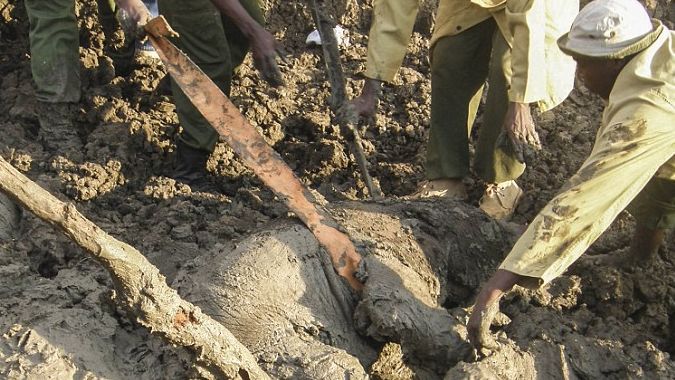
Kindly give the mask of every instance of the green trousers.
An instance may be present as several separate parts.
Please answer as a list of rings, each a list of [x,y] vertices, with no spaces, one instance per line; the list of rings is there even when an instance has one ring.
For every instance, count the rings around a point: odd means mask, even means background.
[[[209,0],[159,0],[158,4],[160,14],[164,15],[171,26],[180,36],[172,41],[194,61],[225,94],[229,95],[233,71],[240,65],[249,49],[249,42],[231,20],[221,14]],[[212,152],[218,140],[218,134],[194,106],[176,83],[172,80],[172,90],[179,120],[183,129],[180,139],[190,147]],[[242,5],[256,21],[264,25],[263,14],[258,0],[239,0]]]
[[[36,87],[36,97],[38,101],[51,102],[78,102],[81,95],[80,82],[79,45],[79,34],[75,12],[75,0],[24,0],[30,26],[29,35],[32,74]]]
[[[431,111],[431,125],[427,151],[426,174],[428,180],[447,178],[463,178],[469,174],[470,164],[469,139],[486,78],[489,84],[482,122],[476,148],[473,168],[476,175],[485,181],[491,183],[497,183],[518,178],[524,171],[525,165],[517,159],[511,146],[497,143],[508,106],[507,75],[504,71],[505,63],[510,64],[510,48],[497,27],[495,21],[491,18],[457,35],[443,37],[436,42],[432,48],[431,63],[431,82],[432,88]]]

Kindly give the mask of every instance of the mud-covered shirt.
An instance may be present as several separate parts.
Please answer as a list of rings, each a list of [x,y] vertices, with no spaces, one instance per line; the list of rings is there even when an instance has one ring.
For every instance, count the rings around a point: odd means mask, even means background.
[[[503,66],[509,82],[509,101],[537,104],[542,111],[552,108],[564,100],[573,87],[575,66],[573,60],[558,49],[556,42],[559,37],[568,31],[578,11],[578,0],[440,0],[437,12],[435,28],[431,41],[431,47],[440,38],[458,34],[492,17],[511,48],[511,61]],[[392,81],[404,58],[417,14],[420,0],[374,0],[373,20],[369,36],[366,77],[388,82]]]
[[[562,191],[540,212],[503,262],[501,268],[517,274],[538,279],[532,286],[539,286],[562,274],[609,226],[616,217],[639,193],[653,176],[675,180],[675,60],[674,33],[661,25],[662,30],[656,41],[630,61],[620,73],[611,92],[591,154],[578,171],[564,186]]]

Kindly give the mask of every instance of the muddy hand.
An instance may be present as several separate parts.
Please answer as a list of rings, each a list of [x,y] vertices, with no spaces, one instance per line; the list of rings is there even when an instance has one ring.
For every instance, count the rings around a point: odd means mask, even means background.
[[[510,102],[508,107],[503,126],[504,131],[514,149],[516,154],[521,162],[525,162],[525,155],[531,154],[533,150],[541,150],[541,144],[534,122],[531,115],[529,104],[523,103]]]
[[[138,38],[144,38],[145,29],[141,27],[144,25],[150,20],[151,16],[150,12],[141,0],[115,0],[119,8],[117,15],[118,21],[126,36],[132,36]]]
[[[356,117],[361,117],[369,121],[373,121],[375,114],[378,100],[382,90],[382,82],[375,79],[368,78],[365,82],[364,87],[360,95],[349,102],[350,108]]]
[[[495,350],[499,348],[498,344],[490,334],[490,327],[496,315],[499,311],[499,301],[504,294],[512,289],[514,285],[523,279],[523,276],[514,273],[504,269],[498,269],[488,280],[477,296],[475,304],[467,325],[468,337],[470,342],[478,352],[479,356],[486,356],[490,350]]]
[[[362,281],[357,278],[356,273],[358,272],[360,265],[361,257],[354,254],[350,254],[343,257],[344,266],[337,268],[337,272],[340,276],[344,278],[354,291],[359,292],[363,290],[364,285]]]
[[[271,34],[262,28],[258,28],[255,37],[252,41],[252,53],[255,67],[259,72],[262,78],[272,86],[277,87],[284,84],[280,70],[276,60],[281,51],[280,46]]]
[[[281,72],[276,61],[276,54],[272,55],[266,55],[260,58],[260,60],[255,62],[255,65],[261,75],[262,79],[269,83],[273,87],[278,87],[284,84]]]
[[[477,351],[479,356],[482,357],[489,355],[490,351],[493,351],[499,348],[499,345],[492,336],[490,331],[490,327],[494,318],[499,311],[499,300],[497,300],[488,306],[476,305],[467,324],[468,337],[470,342]]]

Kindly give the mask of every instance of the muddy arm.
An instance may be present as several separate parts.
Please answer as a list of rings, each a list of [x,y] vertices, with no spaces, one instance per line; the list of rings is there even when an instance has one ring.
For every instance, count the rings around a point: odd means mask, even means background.
[[[168,286],[163,275],[139,251],[109,235],[79,213],[72,204],[62,202],[26,177],[0,157],[0,190],[5,193],[41,219],[58,228],[96,259],[109,271],[116,288],[118,301],[138,322],[170,343],[188,348],[195,352],[197,364],[212,372],[217,378],[243,379],[267,379],[268,377],[258,366],[255,358],[224,326],[202,313],[200,309],[180,297],[177,292]]]
[[[467,324],[468,336],[470,343],[477,349],[480,354],[483,354],[483,349],[488,349],[493,350],[498,348],[497,344],[490,334],[490,327],[494,318],[499,311],[499,301],[503,295],[510,291],[513,287],[523,277],[508,271],[500,269],[492,276],[482,288],[478,295],[472,312],[469,320]]]

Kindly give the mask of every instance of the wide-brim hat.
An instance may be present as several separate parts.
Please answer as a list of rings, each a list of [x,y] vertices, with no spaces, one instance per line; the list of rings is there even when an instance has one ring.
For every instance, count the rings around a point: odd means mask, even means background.
[[[637,53],[643,50],[653,43],[665,28],[658,19],[650,19],[644,7],[635,0],[595,0],[582,9],[574,21],[569,32],[558,38],[558,46],[565,53],[572,56],[581,57],[612,59],[620,59]]]

